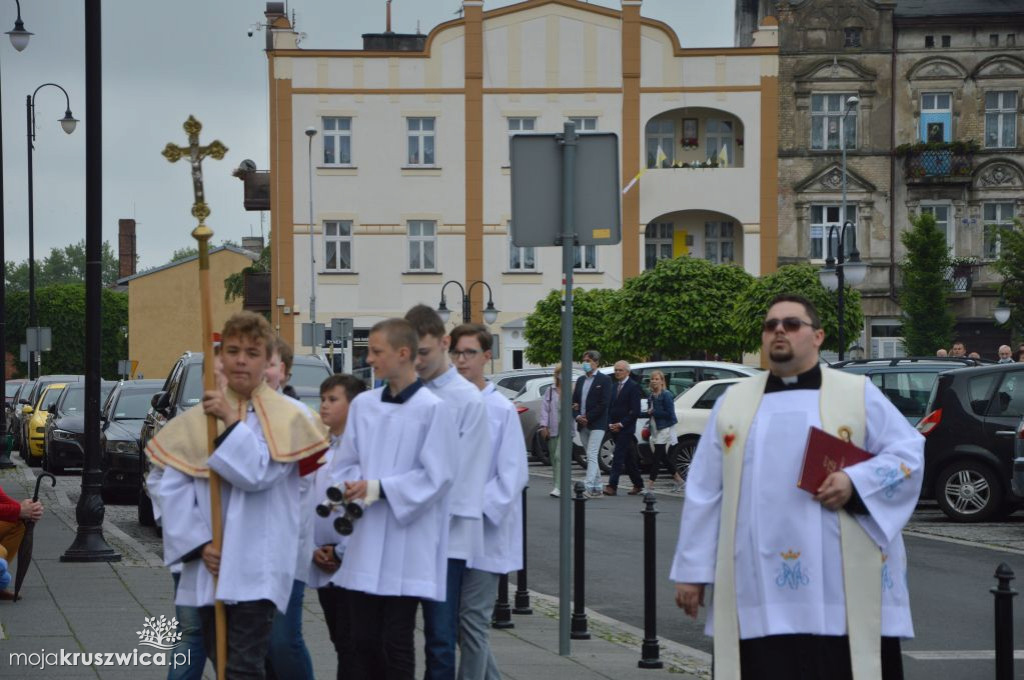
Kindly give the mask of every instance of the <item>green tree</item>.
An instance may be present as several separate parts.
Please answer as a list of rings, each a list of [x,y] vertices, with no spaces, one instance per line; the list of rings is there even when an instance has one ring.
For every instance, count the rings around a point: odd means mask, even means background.
[[[251,265],[244,268],[239,272],[234,273],[230,275],[224,280],[225,288],[225,301],[230,302],[244,295],[244,274],[267,273],[271,271],[270,252],[270,245],[264,247],[258,259]]]
[[[1021,221],[1017,219],[1013,229],[1003,229],[1000,234],[1000,254],[994,266],[996,270],[1003,278],[1000,292],[1011,310],[1010,327],[1018,338],[1024,326],[1024,232]]]
[[[952,339],[955,319],[948,303],[950,285],[945,273],[950,265],[950,258],[945,234],[938,229],[933,215],[923,212],[913,222],[912,228],[903,232],[901,240],[908,254],[902,264],[902,286],[900,298],[903,320],[903,335],[907,354],[913,356],[931,356],[937,348],[949,346]]]
[[[752,352],[761,348],[762,324],[772,299],[781,294],[799,294],[810,300],[817,308],[825,334],[823,349],[839,351],[838,330],[838,294],[827,290],[820,282],[817,267],[807,264],[782,266],[775,272],[756,279],[743,295],[739,297],[733,309],[732,320],[737,342],[742,350]],[[846,349],[857,339],[861,332],[864,320],[860,304],[861,294],[849,286],[845,286],[844,333]]]
[[[84,283],[54,285],[37,289],[38,324],[52,329],[52,351],[42,353],[42,374],[66,373],[83,374],[85,364],[85,331],[86,316]],[[101,373],[104,378],[117,378],[117,360],[127,358],[127,340],[122,330],[128,327],[128,295],[105,288],[101,292],[102,325]],[[6,318],[6,345],[17,358],[19,346],[24,343],[28,318],[28,294],[24,290],[7,293],[5,312]],[[18,375],[25,375],[25,365],[18,362]]]
[[[754,278],[740,267],[727,264],[716,264],[701,258],[680,257],[658,261],[656,267],[626,281],[608,321],[610,327],[618,329],[627,358],[642,359],[657,357],[665,359],[697,357],[704,358],[706,351],[734,358],[741,354],[741,347],[736,341],[728,313],[753,282]]]
[[[625,356],[621,336],[611,331],[609,320],[612,309],[619,304],[619,291],[608,289],[574,289],[573,299],[574,303],[573,316],[574,324],[573,347],[573,359],[578,359],[586,349],[596,349],[606,356],[619,358]],[[527,342],[526,358],[530,363],[551,364],[561,360],[561,291],[553,290],[536,304],[535,311],[526,318],[525,335]]]
[[[171,263],[190,258],[198,255],[198,248],[195,246],[189,246],[177,249],[172,254],[169,263]]]
[[[85,243],[84,239],[77,243],[68,245],[61,248],[54,247],[46,257],[36,260],[35,282],[37,293],[40,288],[54,285],[84,283],[85,277]],[[7,262],[5,270],[7,289],[11,291],[28,290],[29,284],[28,259],[19,263]],[[101,278],[103,287],[116,283],[119,273],[119,262],[109,242],[104,241],[102,245],[101,258]]]

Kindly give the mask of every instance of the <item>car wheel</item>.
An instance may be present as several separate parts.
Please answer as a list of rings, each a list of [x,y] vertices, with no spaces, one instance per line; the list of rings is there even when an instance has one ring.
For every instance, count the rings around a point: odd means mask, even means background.
[[[1004,491],[998,477],[988,465],[970,460],[961,460],[948,465],[936,478],[935,495],[940,509],[951,519],[958,522],[981,522],[989,520],[999,511],[1003,503]]]
[[[610,438],[606,438],[602,443],[598,452],[598,462],[601,472],[605,474],[609,473],[612,467],[614,455],[615,442]]]
[[[155,521],[151,499],[141,488],[138,492],[138,499],[137,503],[139,524],[143,526],[150,527],[155,526]]]
[[[671,458],[674,466],[674,471],[678,473],[685,484],[695,451],[699,442],[699,437],[691,436],[682,438],[673,450]]]
[[[64,473],[64,467],[52,463],[48,455],[45,452],[41,460],[41,466],[43,470],[58,475]]]

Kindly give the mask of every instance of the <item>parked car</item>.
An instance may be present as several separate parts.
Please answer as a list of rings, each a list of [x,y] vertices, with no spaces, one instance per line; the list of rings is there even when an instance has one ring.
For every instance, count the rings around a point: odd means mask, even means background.
[[[104,474],[102,482],[103,494],[124,490],[137,492],[140,486],[140,440],[142,427],[151,404],[152,397],[159,391],[163,384],[162,380],[135,380],[119,382],[105,401],[101,415],[101,432],[100,437],[104,463]]]
[[[1014,442],[1014,448],[1013,475],[1011,482],[1012,491],[1015,496],[1024,497],[1024,417],[1022,417],[1018,425]]]
[[[902,357],[904,358],[853,360],[835,363],[831,366],[841,371],[866,375],[900,411],[912,425],[916,425],[924,417],[931,392],[938,375],[944,371],[956,368],[982,365],[980,361],[964,357]]]
[[[15,422],[14,414],[17,404],[17,396],[24,386],[27,381],[23,379],[14,379],[5,381],[5,398],[3,411],[0,415],[3,419],[4,431],[6,434],[12,437],[12,445],[10,450],[14,450],[18,448],[17,443],[17,437],[14,430]]]
[[[44,438],[46,421],[50,413],[50,408],[55,404],[66,386],[64,382],[50,382],[42,388],[34,405],[25,407],[27,417],[25,438],[28,446],[22,451],[22,456],[29,467],[40,467],[44,451]]]
[[[146,416],[141,430],[139,450],[139,471],[138,515],[140,524],[151,527],[154,523],[152,504],[145,487],[145,477],[148,472],[148,460],[143,452],[147,443],[164,424],[178,414],[199,403],[203,394],[202,377],[203,352],[185,352],[175,363],[159,391],[153,395],[150,408]],[[321,356],[297,355],[293,358],[291,384],[297,389],[302,387],[319,389],[320,384],[331,375],[331,370]]]
[[[1024,414],[1024,364],[1012,363],[949,370],[939,374],[927,405],[927,414],[916,427],[926,437],[923,497],[935,497],[941,510],[956,522],[982,522],[1013,509],[1024,500],[1012,488],[1016,440],[1020,421]]]
[[[24,458],[29,447],[30,439],[28,435],[28,422],[34,412],[34,408],[44,387],[50,384],[59,382],[64,384],[81,381],[85,377],[78,375],[47,375],[36,379],[27,393],[23,392],[19,399],[20,405],[29,407],[15,412],[19,414],[19,425],[21,432],[21,443],[25,445],[20,449]]]
[[[82,467],[84,462],[85,442],[85,382],[68,384],[50,408],[44,427],[43,442],[42,468],[50,473],[59,474],[69,467]],[[103,403],[116,383],[109,381],[101,381],[101,404]]]
[[[36,382],[35,380],[28,380],[21,384],[21,385],[12,402],[9,416],[8,429],[8,433],[13,435],[14,439],[13,449],[23,451],[24,447],[22,422],[23,412],[23,398],[27,399],[27,395],[30,393]]]
[[[554,379],[549,369],[547,376],[533,378],[527,381],[522,389],[513,399],[519,415],[527,452],[530,460],[542,463],[546,466],[551,464],[546,442],[539,434],[539,412],[544,395],[554,385]],[[581,445],[578,434],[574,437],[573,448],[573,460],[583,467],[586,468],[585,452]]]
[[[537,368],[521,369],[496,373],[487,376],[497,390],[509,398],[514,399],[526,386],[529,381],[538,378],[551,378],[553,369],[551,366],[546,368]],[[574,378],[583,373],[578,369],[574,369]]]

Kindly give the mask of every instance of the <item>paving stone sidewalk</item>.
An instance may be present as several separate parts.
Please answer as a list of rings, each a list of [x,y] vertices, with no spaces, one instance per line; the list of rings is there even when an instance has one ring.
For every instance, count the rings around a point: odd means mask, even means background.
[[[39,495],[48,512],[36,527],[33,561],[18,602],[0,601],[0,678],[36,679],[63,678],[165,678],[166,667],[139,665],[133,656],[126,665],[100,666],[40,665],[37,657],[45,652],[49,661],[60,662],[61,654],[96,652],[127,655],[156,651],[138,643],[145,617],[174,616],[171,577],[158,558],[133,539],[108,523],[105,538],[123,556],[121,563],[60,563],[59,558],[71,544],[75,534],[74,509],[63,506],[45,484]],[[532,595],[533,615],[514,617],[514,630],[492,630],[492,645],[504,678],[522,680],[614,678],[624,680],[661,677],[709,678],[709,656],[674,643],[663,642],[661,655],[666,667],[660,671],[637,668],[642,631],[590,611],[591,641],[574,641],[571,657],[558,656],[557,600],[541,594]],[[312,656],[316,678],[334,678],[335,658],[315,593],[307,591],[303,623],[304,636]],[[20,462],[17,469],[0,472],[0,487],[13,498],[30,497],[35,474]],[[423,669],[421,630],[417,630],[418,678]],[[215,677],[211,665],[207,664],[205,678]],[[37,661],[34,667],[25,666],[27,660]]]

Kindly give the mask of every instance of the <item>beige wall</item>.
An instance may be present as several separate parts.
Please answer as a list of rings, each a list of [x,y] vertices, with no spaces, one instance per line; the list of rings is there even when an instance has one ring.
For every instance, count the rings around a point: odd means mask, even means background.
[[[175,360],[186,350],[201,351],[202,337],[199,304],[198,259],[129,280],[129,354],[131,359],[139,362],[136,372],[153,379],[166,377]],[[220,250],[210,256],[210,271],[213,327],[218,331],[230,315],[243,309],[241,297],[229,303],[224,301],[224,279],[250,265],[252,261],[249,257],[227,250]]]

